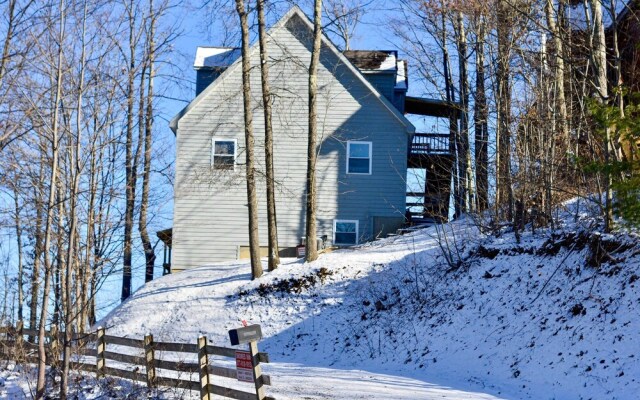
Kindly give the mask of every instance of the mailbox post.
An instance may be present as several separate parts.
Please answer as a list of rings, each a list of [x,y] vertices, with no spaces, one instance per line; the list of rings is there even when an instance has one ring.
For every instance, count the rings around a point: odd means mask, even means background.
[[[257,341],[262,338],[262,334],[260,325],[251,325],[245,327],[229,330],[229,337],[232,345],[249,344],[249,352],[241,351],[236,352],[237,380],[246,381],[248,371],[249,363],[243,362],[247,354],[250,358],[250,364],[252,372],[253,381],[255,384],[257,399],[262,400],[266,399],[265,390],[263,384],[262,373],[258,358],[258,350]]]

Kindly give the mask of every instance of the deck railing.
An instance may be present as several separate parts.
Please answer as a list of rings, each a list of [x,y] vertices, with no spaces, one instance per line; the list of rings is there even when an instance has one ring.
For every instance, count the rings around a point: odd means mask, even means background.
[[[450,154],[450,141],[449,134],[433,133],[415,133],[412,142],[410,150],[410,155],[443,155]]]

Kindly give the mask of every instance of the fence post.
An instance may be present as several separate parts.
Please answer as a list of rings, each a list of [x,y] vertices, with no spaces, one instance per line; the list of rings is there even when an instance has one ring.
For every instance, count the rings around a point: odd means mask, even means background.
[[[106,347],[105,330],[102,326],[97,328],[96,353],[96,373],[97,379],[105,375],[105,370],[106,362],[105,355]]]
[[[147,388],[151,388],[155,387],[156,379],[155,362],[154,351],[153,334],[147,334],[144,338],[144,346],[146,362]]]
[[[205,336],[200,336],[197,341],[198,347],[198,353],[200,368],[199,367],[200,379],[200,400],[211,400],[211,395],[209,391],[209,384],[210,384],[208,367],[209,365],[208,361],[207,346],[207,340]]]
[[[249,349],[251,356],[252,363],[253,369],[253,374],[256,391],[257,399],[260,400],[264,400],[266,397],[262,379],[262,373],[259,359],[257,341],[250,341],[249,344]]]

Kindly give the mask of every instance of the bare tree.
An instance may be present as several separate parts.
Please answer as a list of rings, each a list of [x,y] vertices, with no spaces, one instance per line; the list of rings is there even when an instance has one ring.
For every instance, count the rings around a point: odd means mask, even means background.
[[[566,6],[564,0],[558,0],[558,10],[554,9],[553,0],[545,0],[545,13],[547,21],[548,29],[553,37],[555,52],[555,82],[557,95],[558,113],[558,120],[560,124],[560,129],[561,137],[564,142],[568,141],[569,130],[567,106],[565,91],[565,69],[564,60],[566,57],[564,50],[564,45],[559,22],[561,11]]]
[[[324,9],[324,13],[327,17],[328,21],[323,28],[323,31],[330,34],[339,39],[344,43],[340,48],[345,51],[350,50],[350,43],[358,25],[359,25],[368,8],[376,0],[327,0],[322,6]]]
[[[133,65],[127,48],[128,2],[105,20],[105,11],[114,11],[111,4],[94,2],[50,3],[34,8],[31,0],[2,2],[2,9],[8,11],[8,19],[3,19],[0,29],[8,34],[0,43],[4,55],[0,72],[0,112],[3,117],[0,127],[3,149],[11,150],[0,152],[3,168],[0,172],[0,182],[3,192],[13,194],[11,234],[17,240],[18,280],[10,290],[15,292],[18,319],[29,318],[28,325],[36,330],[40,356],[36,395],[42,399],[46,387],[44,365],[59,360],[55,354],[45,354],[46,330],[57,328],[65,332],[61,373],[61,398],[69,397],[69,370],[71,355],[71,333],[84,331],[89,323],[95,323],[97,310],[105,305],[97,302],[95,295],[107,276],[123,270],[114,266],[122,263],[122,215],[126,205],[123,162],[127,155],[125,139],[127,116],[127,90],[130,74],[123,61],[135,67],[133,94],[143,93],[144,105],[132,108],[134,112],[143,112],[141,137],[132,139],[129,155],[135,172],[138,159],[144,159],[146,171],[150,171],[151,145],[144,145],[153,123],[145,115],[153,115],[148,93],[153,97],[147,78],[156,72],[141,75],[138,61],[146,49],[138,40],[144,33],[150,39],[156,35],[143,29],[146,16],[139,8],[133,11],[135,54]],[[153,197],[144,181],[146,174],[141,173],[142,191]],[[26,14],[27,6],[33,7],[32,13]],[[29,50],[28,64],[23,58]],[[25,20],[31,25],[25,30]],[[154,43],[149,46],[154,49],[159,47]]]
[[[252,280],[260,277],[263,273],[260,257],[260,252],[258,228],[258,206],[256,188],[253,125],[253,120],[251,104],[251,96],[250,77],[251,63],[249,49],[249,30],[247,14],[243,0],[236,0],[236,10],[240,20],[242,35],[242,82],[245,131],[246,177],[248,205],[250,257],[252,272]]]
[[[267,47],[266,26],[264,11],[264,0],[258,0],[257,3],[259,35],[261,78],[265,133],[265,162],[266,174],[267,204],[268,234],[268,271],[275,270],[280,262],[279,255],[277,227],[277,218],[275,192],[275,180],[273,160],[273,138],[272,115],[272,102],[269,81],[269,73]]]
[[[24,317],[23,312],[24,294],[23,290],[24,282],[24,267],[23,254],[24,250],[23,241],[23,230],[21,212],[23,206],[20,201],[20,189],[16,173],[10,185],[12,186],[14,203],[14,220],[16,235],[18,272],[17,274],[18,296],[18,304],[17,317],[18,321],[22,322]]]
[[[443,9],[439,9],[439,14],[441,22],[440,36],[441,44],[445,94],[446,101],[449,106],[449,146],[450,154],[455,155],[456,159],[462,155],[462,146],[459,128],[457,118],[452,106],[456,103],[455,96],[448,45],[448,36],[446,19],[447,15]],[[462,161],[454,164],[452,171],[453,172],[454,192],[454,218],[458,218],[461,214],[463,208],[464,186],[464,180],[462,176],[463,170],[460,168]]]
[[[308,152],[306,188],[306,262],[315,261],[318,257],[317,240],[316,225],[317,227],[316,215],[317,211],[316,174],[318,124],[317,117],[318,77],[318,66],[320,58],[322,29],[321,27],[322,9],[322,0],[314,0],[314,21],[313,44],[309,69],[308,87],[309,95],[308,136]]]
[[[64,339],[63,366],[60,398],[66,400],[68,393],[68,384],[71,352],[72,326],[77,315],[72,308],[72,286],[74,282],[72,269],[77,259],[77,229],[78,219],[77,206],[80,178],[83,167],[81,159],[81,149],[83,126],[83,106],[85,86],[86,44],[87,2],[83,3],[82,24],[80,39],[80,45],[81,49],[79,79],[76,103],[76,130],[75,145],[71,151],[71,191],[69,195],[70,205],[68,212],[68,217],[70,221],[66,258],[65,277],[65,291],[64,322],[65,330]]]
[[[455,18],[455,24],[456,46],[458,50],[459,80],[460,106],[460,125],[457,134],[457,140],[456,145],[457,149],[458,171],[461,189],[460,197],[461,199],[461,208],[466,212],[471,211],[471,199],[473,196],[471,154],[469,140],[469,93],[467,42],[467,38],[464,15],[461,10],[457,10]]]
[[[27,35],[24,29],[33,29],[33,23],[31,10],[35,0],[29,0],[23,3],[18,0],[9,0],[4,3],[4,14],[6,18],[6,23],[2,45],[2,52],[0,56],[0,100],[7,107],[15,106],[16,99],[10,97],[11,89],[18,85],[16,77],[22,73],[25,59],[32,46],[30,39],[24,39]],[[0,152],[14,140],[27,133],[29,129],[24,129],[24,119],[30,112],[26,109],[19,113],[11,113],[7,115],[0,131]],[[22,115],[17,121],[12,121],[12,114]]]
[[[149,28],[147,36],[147,61],[148,68],[146,102],[146,115],[144,123],[144,156],[139,221],[138,225],[145,256],[145,283],[153,280],[154,265],[156,257],[147,230],[147,218],[149,199],[152,146],[153,118],[153,103],[154,87],[156,46],[155,41],[157,20],[158,15],[154,9],[154,5],[153,0],[149,0]]]
[[[603,105],[607,104],[609,97],[607,75],[606,40],[603,18],[603,10],[601,0],[589,0],[593,17],[593,29],[594,33],[593,44],[593,56],[595,72],[595,88],[597,92],[597,101]],[[613,201],[612,178],[610,171],[605,171],[605,210],[604,214],[605,226],[605,230],[611,230],[613,226]],[[609,164],[611,160],[611,129],[608,125],[604,127],[605,132],[604,145],[604,160],[605,164]]]
[[[121,294],[121,301],[125,300],[131,295],[132,285],[132,237],[135,207],[137,176],[138,157],[134,155],[133,148],[134,113],[135,87],[135,80],[137,69],[137,46],[140,34],[136,27],[138,7],[136,2],[132,0],[124,4],[128,29],[128,46],[127,51],[123,51],[127,64],[127,76],[125,92],[126,101],[125,150],[125,173],[126,177],[125,190],[126,195],[125,202],[124,248],[122,289]]]
[[[475,85],[474,112],[474,121],[475,165],[476,183],[477,203],[476,207],[478,211],[483,211],[489,208],[488,152],[489,136],[488,127],[488,120],[489,116],[485,86],[485,60],[484,55],[485,49],[486,27],[486,16],[480,14],[476,19],[475,30],[475,70],[476,74]]]
[[[497,47],[498,45],[496,78],[497,86],[497,115],[498,123],[496,137],[497,146],[496,163],[496,207],[498,207],[498,215],[502,214],[500,207],[506,203],[507,207],[506,219],[510,221],[513,219],[513,192],[511,178],[511,125],[512,121],[511,108],[511,78],[510,64],[513,41],[512,28],[514,10],[507,0],[497,0]]]
[[[44,281],[43,299],[40,312],[38,336],[38,376],[36,390],[36,399],[43,399],[45,395],[46,379],[45,374],[46,370],[45,333],[48,311],[48,305],[52,266],[50,258],[51,234],[54,217],[53,213],[55,208],[56,190],[58,174],[59,148],[59,110],[62,93],[62,88],[65,28],[66,7],[65,2],[61,0],[58,7],[59,15],[59,27],[57,39],[58,46],[57,51],[57,63],[56,68],[53,72],[53,77],[55,82],[53,108],[53,114],[51,124],[51,147],[52,155],[49,192],[46,217],[43,249],[45,274]]]

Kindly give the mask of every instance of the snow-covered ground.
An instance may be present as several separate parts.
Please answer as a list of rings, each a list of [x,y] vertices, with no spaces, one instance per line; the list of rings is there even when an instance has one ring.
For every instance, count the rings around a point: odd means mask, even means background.
[[[194,343],[198,335],[205,335],[212,344],[228,346],[228,330],[241,326],[241,320],[261,324],[264,336],[259,349],[269,353],[272,363],[263,365],[273,384],[266,393],[280,399],[637,399],[640,392],[640,278],[640,245],[636,234],[604,235],[595,230],[592,219],[567,213],[555,230],[526,231],[517,244],[513,232],[504,231],[498,236],[481,234],[471,218],[323,255],[311,265],[290,258],[277,270],[251,282],[248,264],[239,262],[207,266],[164,277],[147,284],[101,322],[111,335],[140,338],[145,332],[153,332],[155,340]],[[4,371],[0,377],[0,392],[7,383],[17,373]],[[176,398],[168,392],[160,397]]]

